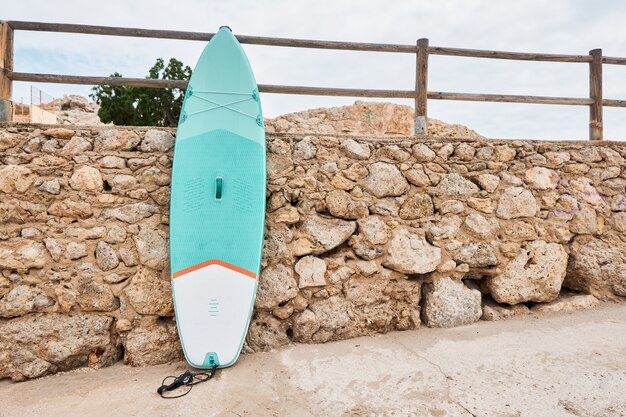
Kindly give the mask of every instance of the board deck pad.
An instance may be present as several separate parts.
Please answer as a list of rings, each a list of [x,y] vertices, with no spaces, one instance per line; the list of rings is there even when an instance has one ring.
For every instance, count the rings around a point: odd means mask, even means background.
[[[170,202],[170,265],[172,288],[178,332],[187,361],[194,367],[205,368],[230,366],[237,360],[249,325],[259,280],[265,213],[266,173],[265,133],[258,88],[245,53],[229,28],[221,27],[203,51],[190,80],[181,112],[175,143]]]

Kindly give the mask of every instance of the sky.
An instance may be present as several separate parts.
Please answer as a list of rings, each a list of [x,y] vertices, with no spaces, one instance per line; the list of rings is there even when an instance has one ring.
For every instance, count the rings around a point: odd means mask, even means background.
[[[275,37],[384,43],[414,44],[418,38],[429,38],[430,45],[478,49],[569,54],[587,54],[590,49],[602,48],[604,56],[626,56],[626,1],[541,0],[496,1],[490,0],[388,0],[384,1],[362,0],[217,0],[109,0],[96,2],[92,0],[0,0],[0,19],[209,32],[214,32],[222,25],[229,25],[235,34]],[[117,71],[128,77],[144,77],[156,59],[174,57],[193,67],[205,45],[201,42],[18,31],[15,36],[14,71],[105,76]],[[415,84],[415,57],[411,54],[339,51],[243,45],[259,84],[272,84],[383,89],[413,89]],[[588,97],[589,80],[587,63],[549,63],[438,56],[430,55],[428,87],[430,91]],[[588,107],[549,105],[428,100],[428,117],[465,125],[488,137],[543,139],[588,139]],[[314,108],[352,104],[357,98],[262,94],[265,117]],[[603,98],[626,99],[626,66],[603,65]],[[626,108],[604,107],[604,139],[626,140]],[[88,95],[91,87],[54,84],[33,84],[54,97],[70,94]],[[30,83],[15,82],[13,99],[28,101]],[[414,100],[370,99],[365,101],[390,101],[412,106]]]

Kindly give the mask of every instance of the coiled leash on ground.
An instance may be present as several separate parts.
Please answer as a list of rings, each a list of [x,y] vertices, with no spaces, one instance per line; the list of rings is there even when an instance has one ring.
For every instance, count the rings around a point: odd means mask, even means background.
[[[185,396],[190,392],[194,385],[207,381],[214,377],[217,371],[217,364],[214,364],[209,372],[203,372],[193,373],[187,370],[181,375],[177,377],[173,376],[168,376],[163,379],[161,386],[157,389],[157,393],[163,398],[179,398]],[[189,388],[184,393],[172,396],[164,395],[164,393],[175,390],[182,386],[186,386]],[[166,380],[172,378],[175,380],[169,384],[166,384]]]

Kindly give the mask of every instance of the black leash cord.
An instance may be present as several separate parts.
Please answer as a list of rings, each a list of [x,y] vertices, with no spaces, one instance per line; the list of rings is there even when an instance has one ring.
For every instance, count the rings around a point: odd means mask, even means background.
[[[214,365],[209,372],[205,372],[193,373],[187,370],[181,375],[177,377],[173,376],[168,376],[163,379],[161,386],[157,389],[157,393],[163,398],[179,398],[188,394],[194,386],[202,382],[206,382],[215,376],[217,369],[217,365]],[[164,395],[166,392],[175,390],[181,386],[185,386],[189,387],[185,393],[173,396]],[[170,384],[166,384],[166,380],[171,378],[175,379]]]

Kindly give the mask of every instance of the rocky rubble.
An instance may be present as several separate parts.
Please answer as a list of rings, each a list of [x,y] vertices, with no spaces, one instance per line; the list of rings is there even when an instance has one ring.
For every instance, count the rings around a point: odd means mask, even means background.
[[[593,306],[600,300],[626,297],[626,201],[625,144],[619,143],[488,141],[478,137],[459,139],[435,138],[344,136],[370,127],[377,134],[401,134],[411,129],[401,107],[358,103],[350,109],[318,110],[268,121],[268,174],[266,232],[259,291],[244,352],[272,349],[291,342],[315,343],[423,326],[448,327],[472,323],[479,319],[498,320],[520,314]],[[155,364],[181,359],[169,286],[168,253],[169,189],[174,131],[170,129],[65,126],[40,128],[7,124],[0,131],[0,377],[20,380],[85,365],[102,366],[122,358],[131,365]],[[334,128],[322,133],[307,132],[325,119]]]
[[[54,113],[57,117],[58,123],[65,125],[84,125],[93,126],[103,124],[98,116],[98,105],[90,101],[85,97],[77,95],[67,95],[62,98],[54,100],[41,106],[43,108]]]
[[[414,109],[408,106],[384,103],[356,101],[353,105],[329,108],[321,108],[283,115],[266,121],[266,132],[271,133],[302,134],[311,133],[317,135],[335,135],[402,136],[412,136],[414,129],[413,123]],[[428,135],[434,137],[459,138],[483,138],[478,133],[464,126],[456,124],[451,125],[438,120],[428,118]],[[350,157],[357,159],[369,159],[369,147],[364,147],[353,141],[347,141],[342,145]]]

